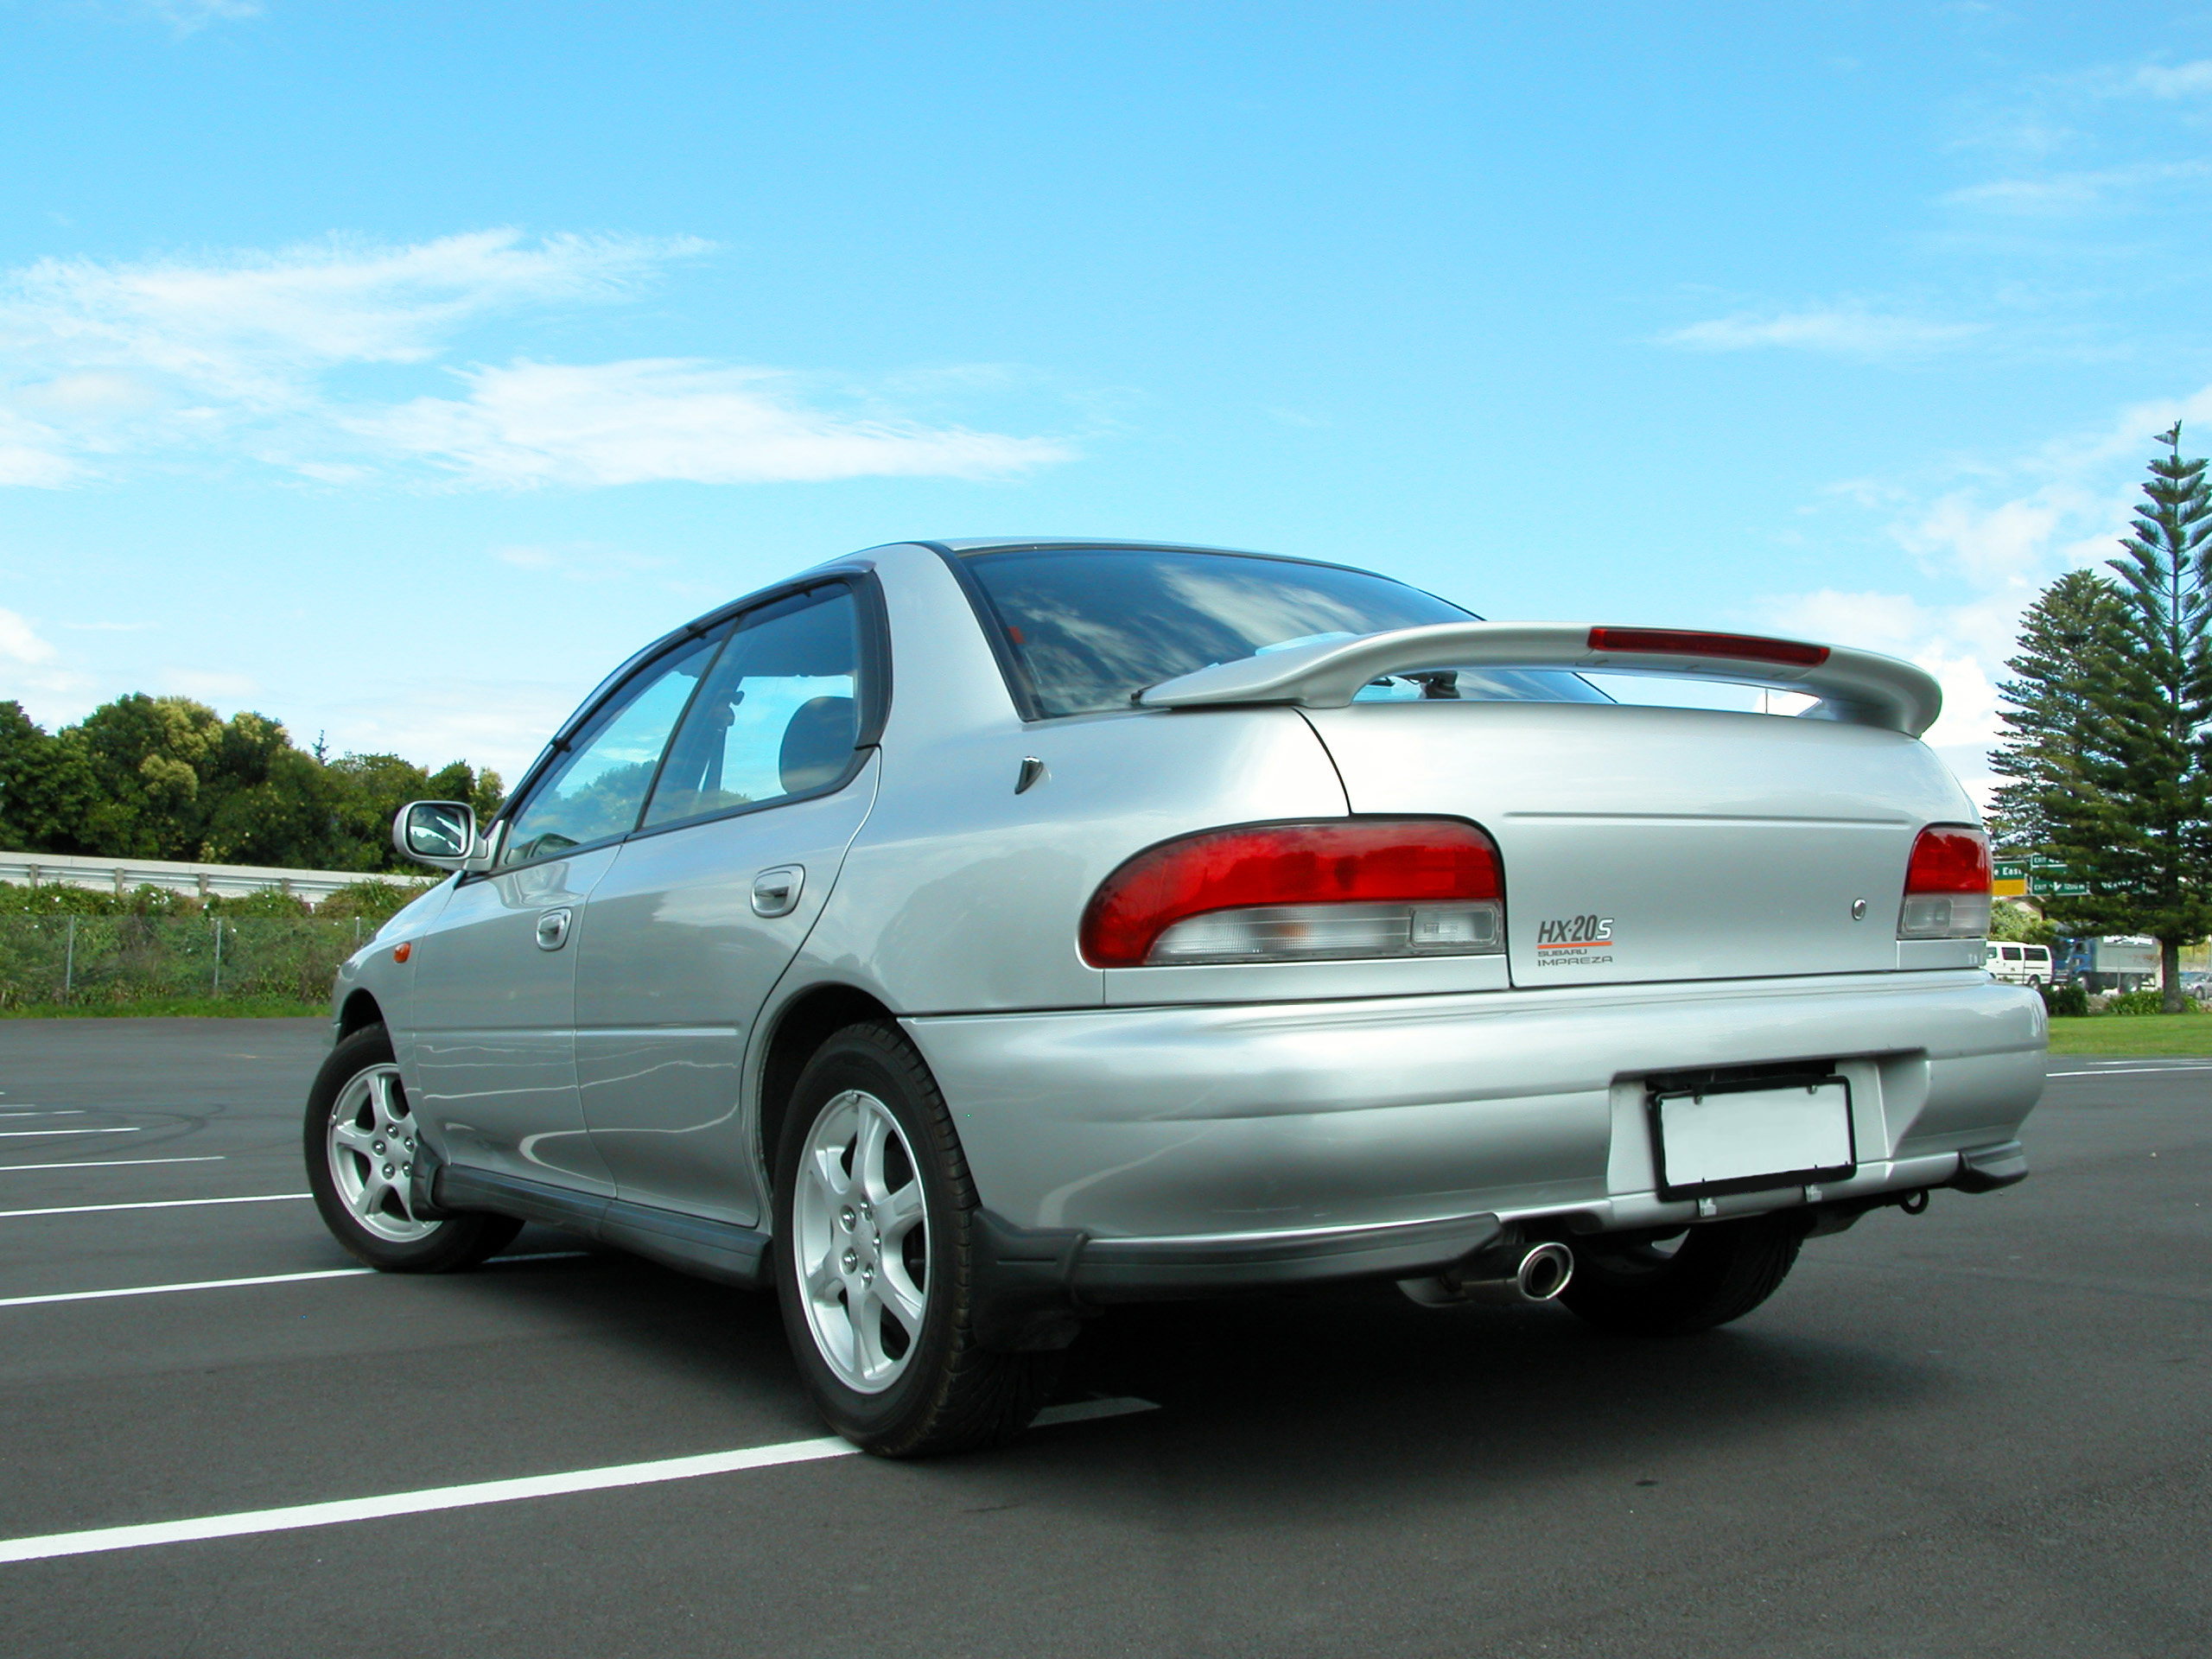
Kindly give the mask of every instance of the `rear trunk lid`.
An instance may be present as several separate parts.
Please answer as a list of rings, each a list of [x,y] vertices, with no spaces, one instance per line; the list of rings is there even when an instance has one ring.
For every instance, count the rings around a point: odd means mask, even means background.
[[[1590,703],[1434,701],[1371,702],[1304,710],[1338,765],[1354,813],[1452,815],[1473,820],[1497,839],[1504,868],[1509,957],[1514,983],[1527,987],[1893,970],[1900,965],[1896,931],[1908,857],[1917,830],[1929,822],[1974,823],[1974,808],[1941,761],[1916,739],[1879,727],[1751,713]]]

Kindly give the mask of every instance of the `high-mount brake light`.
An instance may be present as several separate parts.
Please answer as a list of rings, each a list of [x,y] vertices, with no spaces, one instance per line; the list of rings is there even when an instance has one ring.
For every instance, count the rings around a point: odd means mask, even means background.
[[[1497,849],[1481,829],[1458,818],[1361,817],[1336,820],[1247,825],[1200,832],[1160,843],[1128,859],[1102,883],[1083,917],[1079,943],[1086,962],[1100,967],[1495,954],[1503,951],[1503,893]]]
[[[1987,836],[1973,826],[1938,824],[1923,829],[1916,840],[1910,858],[1897,932],[1899,939],[1954,939],[1986,938],[1990,925],[1993,870]]]
[[[1766,663],[1807,668],[1820,667],[1832,654],[1828,646],[1783,639],[1719,632],[1600,626],[1590,628],[1586,645],[1594,651],[1675,657],[1689,657]]]

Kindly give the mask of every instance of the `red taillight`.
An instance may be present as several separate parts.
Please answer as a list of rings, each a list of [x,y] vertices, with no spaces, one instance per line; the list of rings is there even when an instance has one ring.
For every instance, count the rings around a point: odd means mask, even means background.
[[[1989,926],[1993,871],[1988,840],[1980,830],[1961,825],[1936,825],[1923,829],[1914,844],[1909,861],[1898,929],[1899,938],[1970,938],[1986,937]]]
[[[1906,893],[1989,893],[1994,876],[1990,849],[1986,836],[1980,830],[1962,826],[1937,825],[1924,829],[1916,839],[1910,855],[1905,885]]]
[[[1251,825],[1202,832],[1158,844],[1130,858],[1105,880],[1086,909],[1079,937],[1084,957],[1096,967],[1125,967],[1160,962],[1243,961],[1403,955],[1484,953],[1502,949],[1501,884],[1497,847],[1481,830],[1459,819],[1359,818],[1324,822]],[[1192,918],[1219,916],[1211,928]]]
[[[1830,657],[1830,647],[1789,640],[1718,632],[1595,626],[1588,632],[1587,645],[1591,650],[1630,653],[1707,658],[1775,664],[1802,667],[1818,667]]]

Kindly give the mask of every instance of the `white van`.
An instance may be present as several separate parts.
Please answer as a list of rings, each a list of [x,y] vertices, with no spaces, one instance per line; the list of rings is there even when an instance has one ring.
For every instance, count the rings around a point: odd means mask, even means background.
[[[1986,967],[1988,972],[1999,981],[2025,984],[2045,984],[2051,982],[2053,961],[2048,946],[1991,941],[1986,946]]]

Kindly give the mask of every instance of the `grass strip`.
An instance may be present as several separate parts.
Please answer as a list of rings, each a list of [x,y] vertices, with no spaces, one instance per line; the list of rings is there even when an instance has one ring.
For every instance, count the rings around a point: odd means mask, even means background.
[[[2055,1018],[2050,1020],[2050,1052],[2055,1054],[2114,1057],[2177,1057],[2212,1055],[2212,1016],[2195,1014],[2177,1015],[2156,1014]]]
[[[201,1018],[287,1018],[327,1015],[327,1003],[310,1003],[274,993],[233,997],[192,996],[151,997],[114,1001],[14,1004],[0,1007],[0,1018],[197,1017]]]

